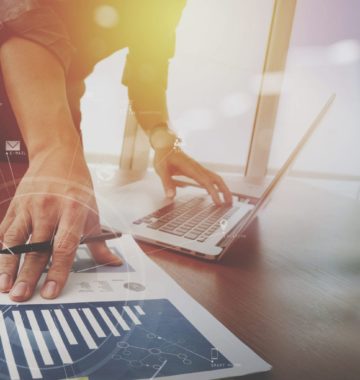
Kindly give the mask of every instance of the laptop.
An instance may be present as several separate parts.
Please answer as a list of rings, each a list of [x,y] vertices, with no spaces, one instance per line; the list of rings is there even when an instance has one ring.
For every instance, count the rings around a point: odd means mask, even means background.
[[[121,204],[121,217],[125,219],[130,233],[138,240],[207,260],[219,261],[234,243],[244,232],[270,198],[305,146],[327,113],[334,101],[336,95],[332,95],[321,110],[305,134],[276,175],[261,194],[257,196],[238,195],[231,206],[215,206],[209,195],[205,194],[204,189],[188,188],[178,190],[179,194],[174,201],[164,200],[159,182],[143,180],[120,188],[114,196],[107,200],[112,204]],[[124,232],[124,223],[111,222],[115,228],[117,227]]]

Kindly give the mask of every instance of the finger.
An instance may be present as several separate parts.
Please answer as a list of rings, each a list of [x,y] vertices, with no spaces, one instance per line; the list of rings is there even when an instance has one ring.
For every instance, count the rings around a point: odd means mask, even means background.
[[[222,204],[218,191],[209,177],[203,176],[201,176],[199,180],[199,183],[204,186],[207,191],[211,197],[214,203],[219,206]]]
[[[188,176],[192,178],[208,191],[207,192],[211,197],[214,203],[219,207],[222,203],[217,189],[214,185],[213,181],[207,176],[203,174],[198,173],[194,171],[195,172]]]
[[[210,177],[210,176],[204,174],[203,171],[192,169],[191,171],[190,169],[188,176],[192,178],[207,190],[208,193],[211,197],[213,201],[216,205],[221,205],[222,203],[217,190],[214,185],[213,181]]]
[[[217,175],[218,174],[213,174],[214,182],[218,188],[219,190],[223,195],[225,203],[231,205],[232,203],[232,194],[231,192],[225,183],[221,176]]]
[[[51,263],[45,282],[41,290],[42,297],[49,299],[56,298],[60,293],[65,285],[67,279],[72,266],[75,255],[84,227],[87,214],[87,210],[78,201],[72,200],[66,202],[64,206],[65,207],[60,219],[57,231],[54,240],[54,242]]]
[[[2,243],[3,248],[8,248],[17,245],[24,244],[27,239],[26,235],[28,230],[30,230],[30,226],[29,217],[28,219],[23,215],[15,218],[13,222],[7,229],[4,233],[4,237]],[[7,292],[11,289],[17,275],[20,258],[20,255],[0,255],[0,292]]]
[[[121,266],[123,263],[122,259],[111,251],[106,244],[107,243],[101,242],[95,242],[87,245],[96,263],[100,265],[113,266]]]
[[[170,198],[171,199],[175,197],[176,195],[176,186],[167,168],[163,167],[162,168],[158,168],[157,172],[161,179],[166,197]]]
[[[87,244],[92,256],[96,262],[96,263],[100,265],[119,266],[123,264],[123,262],[120,257],[119,257],[110,250],[105,242],[95,242]],[[84,235],[88,236],[94,234],[101,234],[101,229],[97,207],[96,204],[93,209],[89,212],[86,223]]]
[[[10,226],[13,222],[15,218],[16,214],[15,213],[15,207],[11,206],[13,205],[11,203],[0,226],[0,239],[3,240],[3,235],[4,237],[5,232]]]
[[[208,193],[211,197],[213,201],[216,205],[221,205],[222,202],[219,196],[218,191],[213,182],[213,179],[207,170],[195,161],[187,156],[185,156],[183,160],[179,161],[181,165],[178,165],[178,168],[181,173],[193,179],[206,189]]]
[[[39,279],[45,268],[49,260],[50,252],[32,252],[26,254],[21,268],[10,294],[11,299],[17,302],[22,302],[28,300],[33,294]],[[44,222],[45,219],[34,219],[34,226],[31,241],[34,242],[46,241],[50,239],[54,229],[54,225]]]

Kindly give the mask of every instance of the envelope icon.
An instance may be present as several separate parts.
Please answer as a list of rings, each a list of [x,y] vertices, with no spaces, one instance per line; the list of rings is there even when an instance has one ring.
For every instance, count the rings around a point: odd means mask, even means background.
[[[6,141],[5,148],[6,151],[9,152],[13,152],[17,151],[17,152],[21,150],[21,146],[20,141]]]

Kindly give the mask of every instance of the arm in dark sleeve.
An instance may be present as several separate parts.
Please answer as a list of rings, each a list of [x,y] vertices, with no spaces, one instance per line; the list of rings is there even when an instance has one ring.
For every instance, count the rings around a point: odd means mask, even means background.
[[[166,95],[169,65],[169,61],[175,54],[176,28],[180,19],[182,11],[185,5],[185,0],[166,0],[166,2],[160,0],[156,3],[159,7],[147,11],[145,16],[141,21],[142,27],[136,32],[135,30],[132,40],[129,45],[129,52],[123,78],[123,82],[128,88],[129,99],[133,110],[139,123],[147,133],[155,126],[168,121],[169,117],[167,107]]]
[[[167,59],[156,61],[147,61],[143,60],[140,62],[129,54],[124,78],[124,83],[128,85],[128,91],[131,108],[135,114],[138,122],[147,133],[154,126],[168,121],[169,117],[168,115],[166,94],[167,84],[167,76],[169,63]]]

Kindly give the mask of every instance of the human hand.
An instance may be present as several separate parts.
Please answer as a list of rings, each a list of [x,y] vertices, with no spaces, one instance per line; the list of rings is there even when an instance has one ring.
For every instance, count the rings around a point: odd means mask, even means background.
[[[90,177],[81,149],[72,149],[61,147],[53,147],[45,150],[35,156],[30,163],[29,168],[19,185],[5,217],[0,226],[0,240],[4,248],[26,243],[30,237],[31,242],[53,240],[53,252],[32,252],[25,255],[24,261],[19,271],[20,255],[0,255],[0,292],[10,292],[11,299],[17,302],[28,300],[33,294],[39,279],[51,256],[51,265],[41,290],[41,295],[45,298],[52,299],[58,296],[64,287],[74,259],[81,236],[101,233],[97,208]],[[87,245],[95,261],[101,265],[122,265],[121,259],[110,251],[104,242],[95,242]]]
[[[222,203],[231,204],[232,202],[232,195],[222,178],[222,177],[204,167],[186,154],[180,149],[176,147],[155,150],[154,165],[156,172],[160,176],[164,189],[165,193],[168,198],[174,198],[176,194],[176,185],[172,177],[175,175],[183,175],[193,179],[206,189],[215,204],[220,206]],[[222,193],[223,199],[220,197],[219,193]]]

